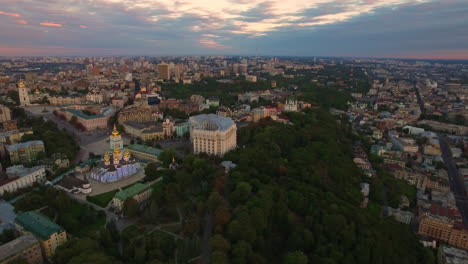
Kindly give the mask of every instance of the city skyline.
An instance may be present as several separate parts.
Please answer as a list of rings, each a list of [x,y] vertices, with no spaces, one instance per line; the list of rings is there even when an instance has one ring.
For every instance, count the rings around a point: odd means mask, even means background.
[[[468,8],[468,3],[462,0],[439,1],[427,0],[385,0],[339,1],[326,0],[289,2],[285,1],[199,1],[191,0],[180,2],[161,0],[148,0],[130,1],[124,0],[68,1],[6,0],[0,9],[0,27],[3,36],[0,42],[0,56],[62,56],[171,55],[254,55],[368,57],[432,59],[468,59],[468,36],[463,33],[468,24],[464,16]]]

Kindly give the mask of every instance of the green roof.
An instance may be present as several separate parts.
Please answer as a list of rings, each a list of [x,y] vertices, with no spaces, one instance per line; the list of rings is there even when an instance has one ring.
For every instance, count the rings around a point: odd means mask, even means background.
[[[142,145],[138,144],[133,144],[127,147],[129,150],[133,150],[134,151],[152,155],[158,157],[161,153],[162,151],[159,149]]]
[[[115,195],[115,198],[124,201],[149,189],[150,187],[149,185],[140,183],[137,183],[127,189],[120,191]]]
[[[82,164],[77,165],[77,167],[84,168],[89,165],[91,165],[99,160],[97,159],[90,159],[86,161],[81,163]]]
[[[84,119],[91,119],[103,117],[105,116],[102,114],[93,115],[91,116],[86,114],[79,110],[73,109],[62,109],[65,111],[72,113],[72,114]]]
[[[61,233],[65,230],[63,228],[52,221],[42,214],[34,211],[31,211],[18,214],[15,220],[16,223],[20,225],[26,230],[32,233],[37,236],[42,240],[48,240],[52,234],[57,233]]]

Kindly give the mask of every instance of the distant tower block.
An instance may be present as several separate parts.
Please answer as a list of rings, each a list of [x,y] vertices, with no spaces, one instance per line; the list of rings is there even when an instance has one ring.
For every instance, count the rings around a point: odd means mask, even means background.
[[[26,106],[30,105],[30,100],[27,88],[26,87],[22,80],[21,79],[18,85],[19,93],[20,105],[22,106]]]

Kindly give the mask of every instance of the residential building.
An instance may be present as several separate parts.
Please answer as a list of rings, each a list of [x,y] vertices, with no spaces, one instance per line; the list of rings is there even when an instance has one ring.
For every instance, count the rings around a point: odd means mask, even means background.
[[[172,119],[173,118],[167,118],[162,122],[162,126],[165,139],[166,138],[172,138],[174,133],[174,123]]]
[[[144,202],[150,198],[152,193],[152,189],[150,185],[139,183],[137,183],[124,190],[119,191],[114,197],[111,202],[113,207],[118,211],[122,211],[123,210],[125,201],[129,199],[133,199],[139,204],[143,203]]]
[[[185,134],[190,132],[190,126],[188,122],[177,122],[179,123],[175,123],[174,128],[175,133],[177,137],[183,137]]]
[[[0,143],[9,144],[16,144],[20,142],[22,137],[26,134],[33,134],[33,131],[30,129],[23,129],[19,130],[17,129],[13,129],[15,130],[10,130],[0,133]]]
[[[451,232],[454,225],[451,221],[445,218],[432,216],[423,216],[419,223],[418,234],[424,236],[430,237],[443,242],[448,242],[450,238]]]
[[[25,231],[30,232],[34,235],[40,240],[40,243],[43,254],[46,258],[50,258],[55,252],[56,248],[67,241],[67,234],[65,230],[60,226],[53,222],[45,216],[40,213],[33,211],[27,211],[29,212],[24,212],[17,215],[15,222],[20,229]]]
[[[11,120],[11,113],[10,109],[6,106],[2,105],[0,105],[0,122],[3,123],[3,122]]]
[[[190,136],[194,152],[195,154],[204,153],[221,156],[227,152],[235,148],[237,144],[236,133],[237,129],[236,125],[232,119],[212,114],[204,114],[190,117],[189,121],[190,123]]]
[[[468,263],[468,251],[453,247],[452,247],[445,245],[440,245],[439,247],[437,259],[437,264],[457,264]]]
[[[2,124],[4,129],[8,131],[11,130],[16,130],[17,128],[17,121],[15,120],[12,120],[8,121],[4,121]]]
[[[7,179],[0,181],[0,195],[2,195],[6,192],[10,193],[14,193],[20,189],[32,186],[36,183],[41,183],[46,181],[45,166],[38,166],[30,168],[25,167],[22,165],[18,165],[16,166],[8,167],[6,170],[8,177]]]
[[[210,107],[219,107],[220,105],[220,101],[219,97],[215,96],[212,96],[206,99],[206,104]]]
[[[44,142],[41,140],[32,140],[34,141],[29,141],[15,144],[6,146],[7,151],[10,157],[10,161],[13,163],[24,162],[30,162],[36,160],[40,153],[45,153]]]
[[[0,264],[7,264],[12,262],[15,260],[19,260],[21,259],[25,261],[29,264],[41,264],[44,262],[40,244],[39,240],[30,234],[26,234],[19,237],[7,243],[0,246]]]
[[[432,145],[426,145],[424,148],[423,154],[424,153],[426,155],[437,156],[441,155],[441,151],[439,147],[435,147]]]
[[[247,102],[251,103],[255,101],[259,102],[259,96],[260,95],[256,94],[250,92],[249,92],[242,94],[238,94],[238,101],[241,102]]]
[[[164,80],[169,80],[170,78],[169,65],[166,63],[163,62],[157,65],[158,77]]]
[[[398,208],[397,209],[389,207],[386,207],[385,209],[386,215],[394,217],[396,221],[406,224],[410,224],[414,216],[414,214],[413,213],[408,211],[404,211]]]
[[[124,109],[119,112],[118,117],[118,121],[121,125],[122,124],[128,121],[131,121],[139,123],[144,123],[154,121],[150,107],[130,107]]]
[[[253,82],[257,82],[257,76],[253,75],[246,75],[245,77],[246,81]]]

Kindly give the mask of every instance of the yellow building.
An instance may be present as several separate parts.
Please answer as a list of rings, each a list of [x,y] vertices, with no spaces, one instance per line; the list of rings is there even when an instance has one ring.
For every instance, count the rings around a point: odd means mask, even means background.
[[[6,264],[11,263],[17,260],[25,260],[29,264],[41,264],[44,262],[41,248],[40,243],[34,236],[30,234],[26,234],[15,239],[7,243],[0,246],[0,264]]]
[[[44,142],[40,140],[34,140],[6,146],[8,152],[12,163],[25,162],[35,161],[39,153],[45,153]]]
[[[450,238],[452,227],[453,229],[453,224],[451,221],[434,217],[429,216],[425,216],[420,220],[418,234],[423,236],[427,236],[444,242],[448,242]]]
[[[60,226],[56,224],[49,219],[45,216],[40,213],[33,211],[29,211],[17,215],[15,222],[18,226],[20,230],[29,232],[36,236],[40,241],[41,247],[43,254],[46,258],[50,258],[55,252],[56,248],[67,241],[67,235],[65,230]]]
[[[190,123],[190,138],[192,143],[194,154],[205,153],[212,155],[222,156],[227,152],[235,148],[237,144],[236,133],[237,129],[236,125],[232,119],[212,114],[204,114],[190,117],[189,121]]]
[[[163,128],[160,124],[155,125],[151,124],[145,124],[129,121],[122,123],[126,133],[134,137],[139,138],[144,141],[146,141],[161,140],[166,138],[165,132]]]
[[[425,155],[429,155],[436,156],[441,155],[441,151],[440,148],[432,146],[433,145],[428,145],[424,147],[424,153]]]
[[[169,80],[170,79],[169,66],[168,64],[163,62],[163,63],[158,64],[157,67],[158,73],[158,77],[165,80]]]
[[[140,183],[137,183],[127,189],[121,191],[116,194],[112,201],[112,205],[115,209],[119,211],[123,210],[125,201],[129,199],[134,199],[139,205],[150,198],[152,193],[152,189],[149,185]]]
[[[3,122],[11,120],[11,113],[10,109],[6,106],[2,105],[0,105],[0,122]]]

